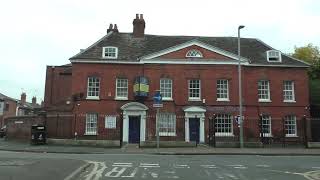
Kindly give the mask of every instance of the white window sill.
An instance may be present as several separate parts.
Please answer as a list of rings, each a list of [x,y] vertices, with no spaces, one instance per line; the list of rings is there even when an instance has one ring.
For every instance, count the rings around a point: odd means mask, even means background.
[[[292,137],[295,138],[300,136],[294,135],[285,135],[285,137]]]
[[[171,98],[162,98],[162,101],[173,101],[173,99]]]
[[[86,100],[100,100],[100,98],[98,97],[86,97]]]
[[[195,99],[190,99],[189,97],[188,101],[201,101],[201,99],[197,99],[199,98]]]
[[[117,57],[108,57],[104,56],[101,58],[106,59],[117,59]]]
[[[115,100],[128,100],[128,98],[126,97],[116,97]]]
[[[95,136],[99,134],[95,133],[86,133],[83,135],[88,136]]]
[[[282,102],[289,103],[296,103],[296,101],[294,100],[285,100]]]
[[[159,132],[159,136],[163,136],[161,137],[166,136],[176,136],[176,133],[169,133],[163,132]]]
[[[215,136],[222,137],[234,137],[234,134],[230,133],[216,133]]]
[[[274,137],[270,134],[263,134],[263,137]],[[261,138],[261,133],[260,136]]]
[[[222,102],[230,102],[230,99],[224,99],[220,98],[222,99],[218,99],[215,101]]]
[[[271,100],[263,99],[259,99],[258,102],[267,102],[265,103],[273,102]]]

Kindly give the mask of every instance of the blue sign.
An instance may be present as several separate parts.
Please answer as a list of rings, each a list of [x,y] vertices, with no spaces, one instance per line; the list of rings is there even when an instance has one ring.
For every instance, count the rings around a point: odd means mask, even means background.
[[[162,103],[162,95],[161,97],[160,91],[157,91],[153,98],[154,102],[153,107],[162,107],[163,106]]]

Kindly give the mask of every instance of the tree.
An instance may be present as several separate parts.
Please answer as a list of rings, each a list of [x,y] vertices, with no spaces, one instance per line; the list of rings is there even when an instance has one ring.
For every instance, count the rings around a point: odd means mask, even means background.
[[[310,64],[311,65],[309,69],[309,75],[311,79],[320,79],[320,52],[319,47],[315,46],[312,44],[308,44],[307,46],[301,47],[295,47],[295,51],[292,55],[293,57],[304,61]]]

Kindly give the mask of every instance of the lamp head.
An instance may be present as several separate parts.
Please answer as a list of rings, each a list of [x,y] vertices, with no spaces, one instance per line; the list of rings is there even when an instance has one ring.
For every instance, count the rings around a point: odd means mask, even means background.
[[[238,28],[239,30],[245,27],[244,25],[240,25]]]

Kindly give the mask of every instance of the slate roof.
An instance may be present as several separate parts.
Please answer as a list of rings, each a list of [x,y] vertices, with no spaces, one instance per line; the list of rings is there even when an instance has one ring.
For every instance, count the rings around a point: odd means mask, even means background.
[[[21,103],[21,100],[15,99],[7,96],[1,93],[0,94],[0,100],[7,100],[14,101],[18,103],[20,108],[34,109],[35,108],[41,108],[41,105],[37,104],[34,105],[34,104],[27,102],[24,104]]]
[[[237,37],[209,37],[187,36],[171,36],[151,35],[147,35],[143,38],[133,38],[131,33],[110,33],[85,50],[70,58],[70,60],[84,60],[82,59],[91,60],[101,60],[108,61],[102,58],[102,47],[109,46],[113,46],[118,47],[118,57],[117,61],[138,61],[143,56],[163,50],[189,41],[194,40],[200,41],[202,42],[237,55]],[[241,56],[251,60],[250,64],[261,65],[269,65],[292,66],[301,66],[308,67],[308,64],[283,54],[282,55],[282,62],[267,62],[266,50],[272,50],[272,48],[260,40],[252,38],[241,38]]]

